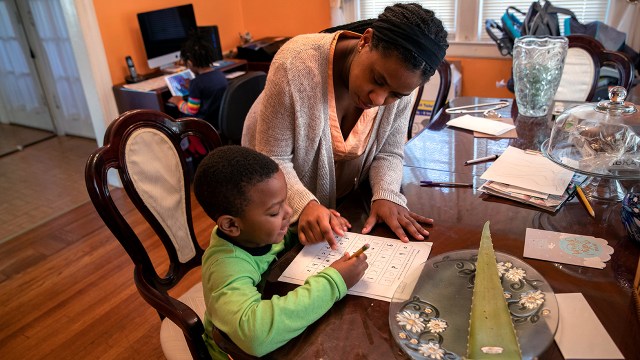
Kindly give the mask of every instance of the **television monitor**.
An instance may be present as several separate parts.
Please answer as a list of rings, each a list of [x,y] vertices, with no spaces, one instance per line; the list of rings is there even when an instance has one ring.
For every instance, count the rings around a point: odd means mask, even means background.
[[[140,13],[137,14],[138,21],[143,40],[149,68],[166,67],[171,65],[180,59],[180,51],[183,44],[187,39],[190,31],[197,31],[197,28],[193,6],[190,4],[180,6]]]
[[[217,26],[213,25],[214,26],[199,26],[198,31],[202,34],[204,34],[207,38],[211,40],[211,43],[213,47],[214,53],[214,61],[218,61],[223,59],[222,49],[221,47],[219,34]]]

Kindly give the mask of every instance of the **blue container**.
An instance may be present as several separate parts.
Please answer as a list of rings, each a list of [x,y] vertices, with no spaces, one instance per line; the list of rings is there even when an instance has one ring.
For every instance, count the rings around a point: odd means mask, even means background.
[[[621,218],[624,225],[630,238],[640,244],[640,193],[627,193],[622,202]]]

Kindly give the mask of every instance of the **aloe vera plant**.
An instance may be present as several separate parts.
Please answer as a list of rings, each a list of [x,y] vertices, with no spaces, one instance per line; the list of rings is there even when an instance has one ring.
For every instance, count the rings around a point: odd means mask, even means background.
[[[478,254],[471,310],[469,337],[467,347],[467,358],[472,359],[518,359],[522,358],[517,336],[511,319],[511,315],[508,309],[496,264],[496,260],[489,228],[489,222],[485,222],[483,230]]]

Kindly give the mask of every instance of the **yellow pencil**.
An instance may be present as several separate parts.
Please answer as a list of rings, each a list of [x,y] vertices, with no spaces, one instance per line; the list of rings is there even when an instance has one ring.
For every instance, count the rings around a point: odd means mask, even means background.
[[[580,186],[576,186],[576,190],[578,194],[581,201],[582,201],[590,215],[594,218],[595,218],[595,213],[591,205],[585,195]]]
[[[369,243],[365,244],[359,249],[350,256],[349,259],[351,259],[360,255],[366,250],[369,249],[370,245],[368,244]]]

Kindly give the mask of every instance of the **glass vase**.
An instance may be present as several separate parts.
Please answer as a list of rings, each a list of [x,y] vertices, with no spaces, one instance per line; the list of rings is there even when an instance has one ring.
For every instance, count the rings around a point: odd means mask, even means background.
[[[519,113],[524,116],[537,117],[546,116],[552,107],[553,99],[560,82],[568,47],[568,41],[566,37],[558,36],[525,36],[516,39],[513,54],[513,72],[515,95]]]

